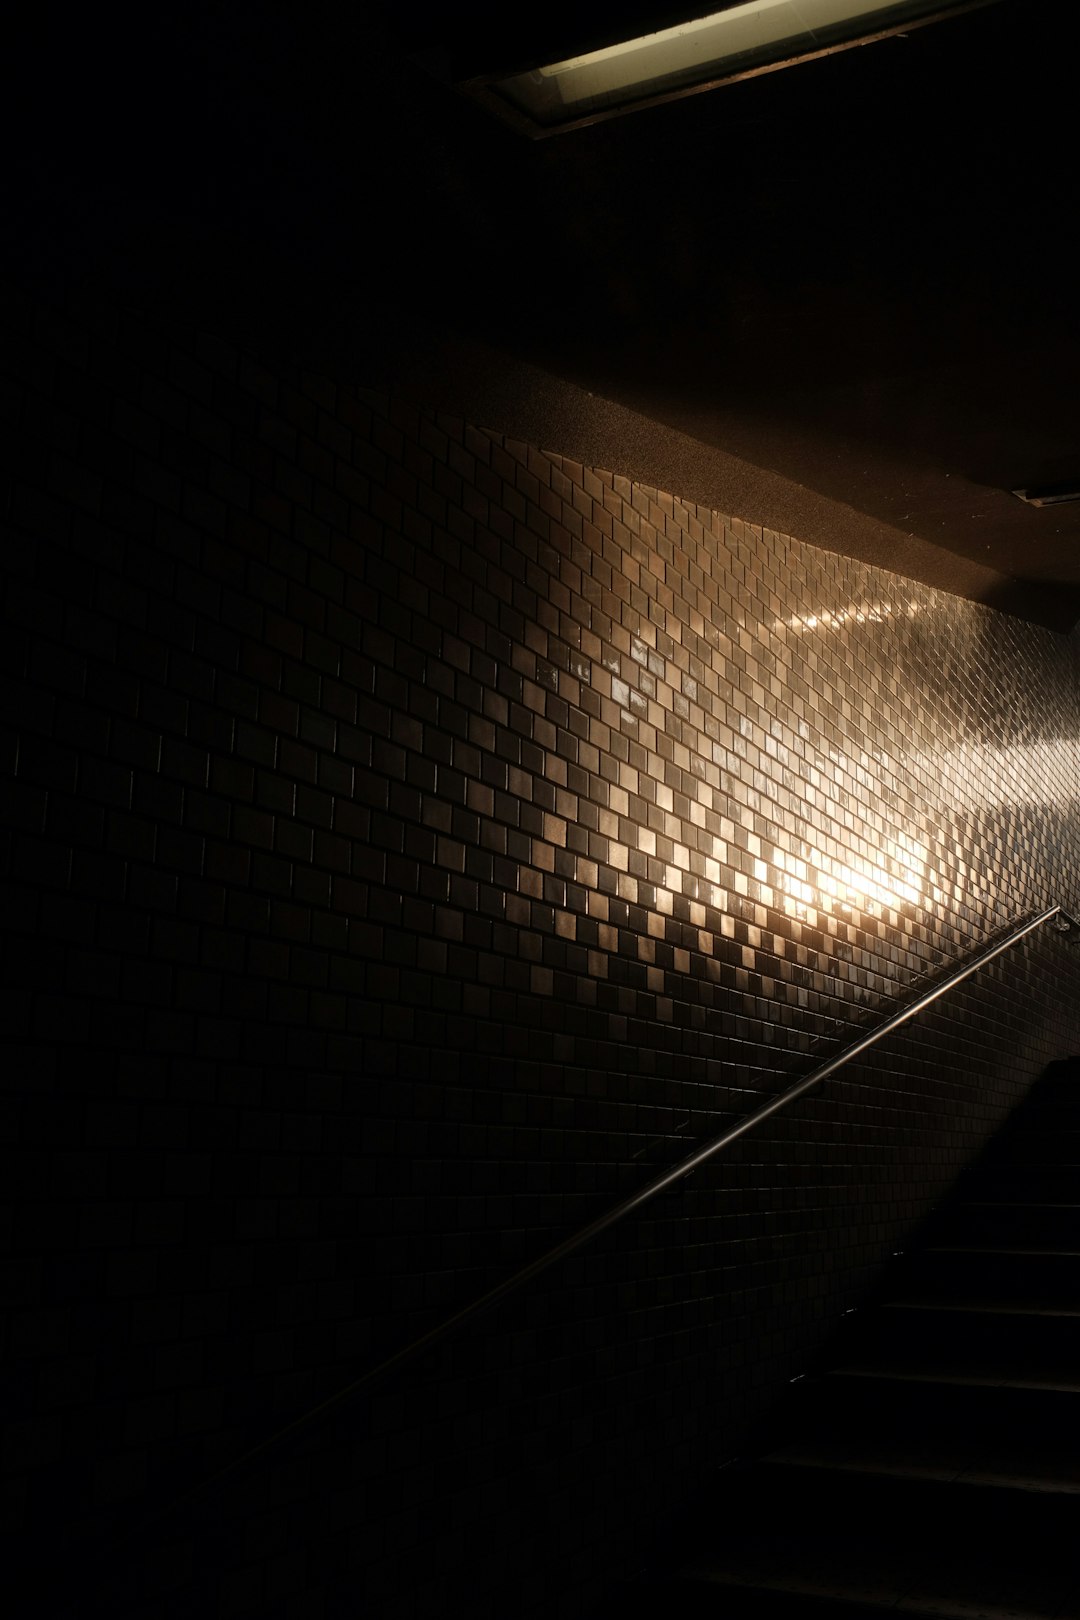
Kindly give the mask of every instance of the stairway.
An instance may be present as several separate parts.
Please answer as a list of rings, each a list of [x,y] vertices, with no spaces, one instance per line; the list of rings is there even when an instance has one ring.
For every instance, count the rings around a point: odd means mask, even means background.
[[[932,1222],[918,1251],[894,1263],[882,1301],[853,1317],[832,1369],[799,1382],[763,1450],[723,1472],[672,1564],[634,1583],[620,1612],[740,1620],[766,1615],[869,1620],[887,1613],[1007,1620],[1080,1620],[1080,1061],[1050,1068]]]

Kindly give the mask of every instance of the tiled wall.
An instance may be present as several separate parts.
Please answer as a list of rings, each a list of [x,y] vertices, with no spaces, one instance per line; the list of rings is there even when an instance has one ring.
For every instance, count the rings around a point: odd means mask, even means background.
[[[114,1523],[235,1455],[496,1281],[782,1082],[912,985],[1037,904],[1080,900],[1075,647],[1062,637],[597,471],[198,334],[95,306],[42,313],[12,298],[5,419],[5,667],[14,680],[4,743],[12,967],[4,987],[15,1305],[6,1340],[18,1406],[8,1449],[8,1501],[31,1539]],[[440,1612],[457,1583],[468,1613],[573,1612],[568,1592],[635,1546],[775,1396],[1045,1062],[1076,1048],[1077,957],[1044,932],[900,1037],[454,1342],[236,1482],[198,1519],[144,1539],[179,1543],[135,1602],[140,1614],[318,1614]]]

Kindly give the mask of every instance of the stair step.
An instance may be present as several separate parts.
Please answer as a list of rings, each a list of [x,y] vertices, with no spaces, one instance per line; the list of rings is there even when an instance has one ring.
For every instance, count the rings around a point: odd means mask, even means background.
[[[1065,1249],[944,1245],[924,1249],[905,1258],[906,1284],[926,1295],[951,1298],[958,1302],[989,1293],[1016,1304],[1030,1302],[1080,1308],[1080,1253]]]
[[[1035,1085],[1017,1107],[1016,1115],[1029,1108],[1036,1109],[1043,1106],[1067,1108],[1080,1105],[1080,1077],[1054,1079],[1044,1079]]]
[[[891,1476],[874,1469],[840,1468],[767,1459],[725,1470],[682,1539],[687,1549],[667,1576],[652,1574],[627,1587],[628,1601],[603,1613],[635,1620],[658,1613],[746,1620],[761,1615],[871,1617],[896,1612],[997,1620],[1060,1620],[1080,1613],[1073,1603],[1080,1586],[1072,1555],[1078,1506],[1074,1493],[953,1482],[910,1472]]]
[[[1026,1121],[1012,1124],[996,1136],[987,1147],[980,1163],[989,1166],[1004,1163],[1031,1164],[1052,1163],[1056,1165],[1075,1166],[1080,1165],[1080,1129],[1064,1127],[1039,1126]]]
[[[992,1163],[983,1160],[966,1173],[963,1189],[967,1197],[981,1201],[1034,1203],[1047,1202],[1080,1203],[1080,1165]]]
[[[983,1456],[948,1449],[936,1441],[887,1444],[883,1439],[859,1444],[838,1439],[785,1447],[772,1454],[768,1461],[811,1473],[848,1473],[864,1493],[869,1482],[886,1479],[920,1487],[931,1482],[985,1490],[1024,1491],[1030,1498],[1069,1496],[1069,1520],[1074,1528],[1080,1518],[1080,1483],[1075,1458],[1057,1458],[1056,1467],[1036,1447],[1027,1455],[1016,1445],[987,1446]],[[1040,1499],[1035,1515],[1040,1519],[1044,1504]]]
[[[1080,1131],[1080,1085],[1074,1084],[1070,1094],[1064,1095],[1060,1092],[1050,1095],[1033,1092],[1013,1113],[1002,1128],[1000,1135],[1003,1140],[1015,1128],[1025,1128],[1029,1127]]]
[[[734,1517],[755,1531],[766,1526],[796,1530],[800,1536],[843,1529],[846,1535],[875,1535],[902,1526],[921,1546],[940,1544],[948,1551],[954,1537],[966,1535],[1020,1538],[1043,1556],[1056,1557],[1063,1536],[1072,1539],[1080,1512],[1078,1483],[985,1473],[951,1478],[913,1465],[889,1468],[854,1461],[824,1462],[791,1448],[749,1464],[740,1464],[725,1481],[724,1470],[698,1516],[697,1528],[711,1534]]]
[[[947,1205],[936,1218],[933,1229],[933,1240],[941,1246],[950,1242],[992,1245],[1003,1242],[1028,1243],[1045,1248],[1080,1249],[1080,1203],[972,1201]]]
[[[920,1369],[931,1365],[946,1377],[1028,1383],[1041,1387],[1067,1386],[1080,1374],[1080,1311],[980,1299],[953,1301],[932,1297],[893,1299],[871,1310],[854,1314],[838,1352],[844,1363]]]
[[[1080,1260],[1080,1249],[1014,1244],[980,1245],[955,1243],[949,1244],[941,1243],[921,1252],[932,1257],[940,1255],[1020,1257],[1026,1259]]]
[[[1057,1494],[1069,1496],[1072,1522],[1080,1521],[1080,1474],[1074,1444],[1052,1453],[1035,1441],[1026,1447],[1015,1434],[1002,1438],[987,1435],[981,1440],[952,1433],[920,1432],[916,1429],[910,1435],[884,1433],[824,1435],[779,1448],[769,1455],[769,1462],[821,1472],[845,1471],[858,1476],[861,1490],[869,1479],[891,1478],[920,1484],[931,1481],[1027,1492],[1029,1496]]]
[[[831,1463],[854,1457],[863,1461],[877,1453],[891,1472],[909,1459],[923,1470],[952,1479],[975,1467],[1001,1477],[1011,1468],[1016,1477],[1030,1483],[1040,1468],[1063,1488],[1080,1490],[1080,1393],[1048,1385],[968,1379],[937,1380],[858,1375],[835,1371],[802,1384],[761,1436],[770,1457],[812,1456]]]
[[[598,1609],[590,1612],[590,1620],[657,1620],[670,1614],[681,1620],[771,1620],[879,1620],[897,1612],[894,1604],[869,1604],[834,1593],[825,1595],[716,1582],[698,1583],[671,1575],[663,1577],[641,1575],[620,1581]],[[961,1611],[964,1620],[972,1620],[971,1611]]]
[[[1021,1322],[1048,1319],[1066,1323],[1080,1320],[1080,1309],[1061,1305],[1053,1301],[1014,1303],[1006,1299],[979,1297],[963,1300],[944,1300],[928,1294],[886,1301],[881,1308],[885,1310],[952,1313],[957,1316],[970,1315],[995,1315]]]
[[[695,1604],[750,1589],[813,1600],[927,1614],[1032,1617],[1042,1620],[1077,1612],[1066,1606],[1080,1585],[1073,1553],[1079,1504],[1075,1493],[950,1481],[909,1471],[891,1476],[876,1468],[834,1467],[771,1458],[725,1471],[691,1531],[699,1549],[679,1560],[665,1613],[704,1614]],[[732,1596],[730,1608],[715,1606],[712,1613],[735,1616],[754,1612]]]
[[[917,1383],[969,1385],[973,1387],[1006,1387],[1036,1391],[1050,1391],[1080,1395],[1080,1366],[1072,1366],[1040,1376],[1033,1374],[1013,1375],[1005,1365],[987,1363],[960,1369],[941,1361],[927,1361],[910,1363],[879,1361],[869,1365],[851,1363],[838,1366],[828,1375],[873,1380],[899,1380]]]
[[[686,1616],[742,1617],[754,1614],[747,1601],[751,1592],[757,1594],[758,1614],[893,1614],[935,1616],[943,1620],[1056,1620],[1076,1615],[1069,1581],[1033,1574],[1025,1565],[1005,1567],[984,1555],[979,1562],[931,1561],[914,1557],[911,1550],[869,1543],[856,1547],[839,1536],[830,1541],[809,1546],[782,1547],[774,1541],[749,1543],[737,1560],[684,1566],[667,1589],[667,1611]],[[777,1599],[787,1602],[787,1610],[777,1608]]]

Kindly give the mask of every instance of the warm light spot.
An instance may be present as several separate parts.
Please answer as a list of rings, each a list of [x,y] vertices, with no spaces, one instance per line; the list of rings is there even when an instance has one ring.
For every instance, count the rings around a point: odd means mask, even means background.
[[[900,619],[916,617],[920,610],[919,604],[912,602],[897,604],[885,601],[866,605],[852,605],[836,610],[824,610],[819,613],[801,616],[797,615],[776,622],[774,628],[778,630],[784,628],[797,632],[838,630],[849,624],[859,624],[894,622]]]
[[[843,908],[863,912],[879,907],[891,910],[922,904],[925,898],[928,846],[901,833],[885,839],[881,852],[864,856],[848,848],[841,858],[811,844],[807,859],[788,864],[789,869],[781,872],[781,888],[787,913],[806,921],[817,912]]]

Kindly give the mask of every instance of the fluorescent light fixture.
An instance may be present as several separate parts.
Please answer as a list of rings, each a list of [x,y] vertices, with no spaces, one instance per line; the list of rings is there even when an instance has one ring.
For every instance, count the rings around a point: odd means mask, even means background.
[[[557,77],[563,104],[571,105],[668,77],[797,36],[869,14],[864,0],[763,0],[746,0],[732,9],[538,69],[543,78]]]
[[[825,54],[988,3],[993,0],[894,0],[877,4],[863,0],[744,0],[707,15],[512,75],[476,81],[467,88],[536,136],[589,122],[632,109]]]

